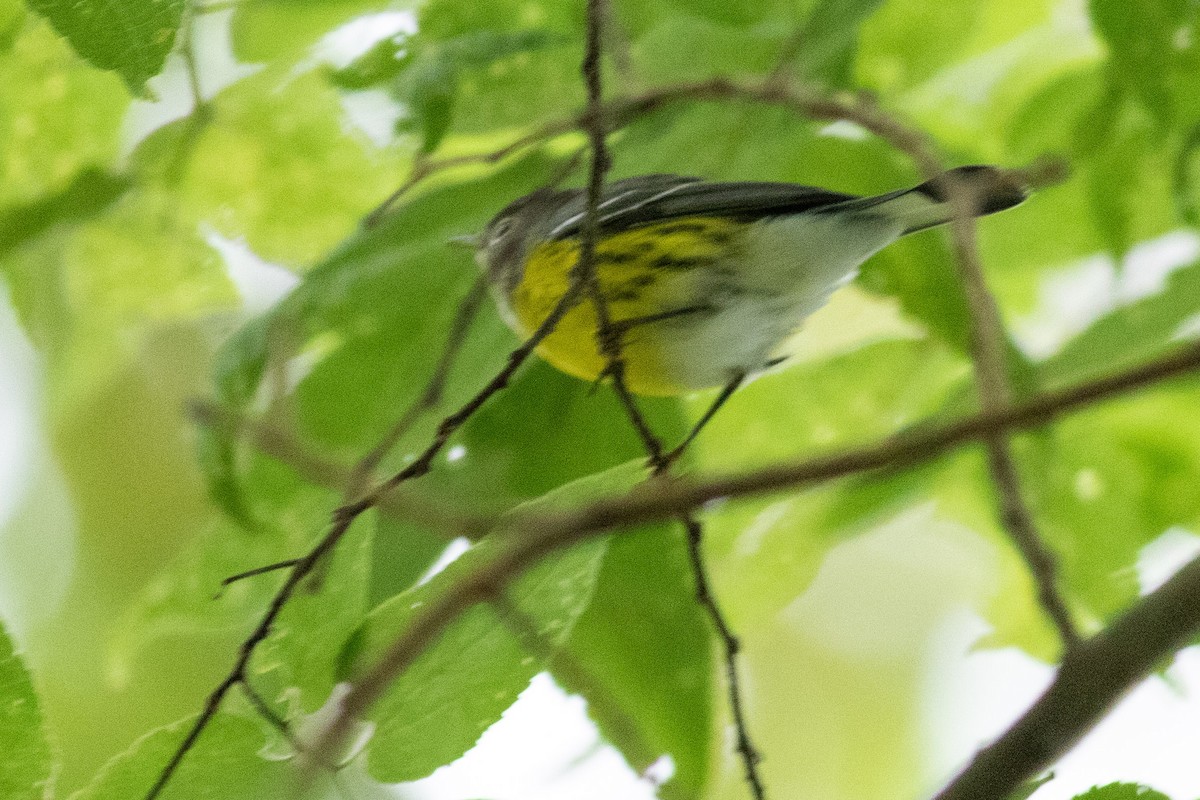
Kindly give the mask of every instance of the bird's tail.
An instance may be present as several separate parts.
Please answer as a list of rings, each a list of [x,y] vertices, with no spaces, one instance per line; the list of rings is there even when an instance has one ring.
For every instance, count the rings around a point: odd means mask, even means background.
[[[837,205],[841,207],[886,214],[901,221],[905,234],[947,223],[954,217],[949,184],[956,180],[974,198],[978,216],[982,216],[1010,208],[1024,201],[1030,193],[1013,172],[989,166],[963,166],[951,170],[936,178],[911,188],[874,197],[864,198]]]

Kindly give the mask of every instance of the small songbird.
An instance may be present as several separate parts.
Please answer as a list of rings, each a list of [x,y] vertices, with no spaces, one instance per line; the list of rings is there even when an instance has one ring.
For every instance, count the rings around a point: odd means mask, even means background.
[[[790,335],[841,286],[853,279],[864,260],[904,235],[948,222],[953,217],[947,183],[957,181],[982,216],[1022,203],[1029,193],[1017,173],[989,166],[965,166],[914,187],[867,198],[804,185],[758,182],[719,183],[672,175],[644,175],[607,184],[598,204],[594,270],[614,328],[619,332],[627,387],[643,395],[674,395],[721,385],[730,391],[745,378],[784,360]],[[586,191],[539,189],[511,203],[491,220],[477,241],[477,260],[485,272],[505,320],[519,334],[526,337],[539,327],[567,290],[580,255]],[[598,343],[595,305],[585,299],[566,315],[536,351],[551,364],[572,375],[595,382],[609,365]]]

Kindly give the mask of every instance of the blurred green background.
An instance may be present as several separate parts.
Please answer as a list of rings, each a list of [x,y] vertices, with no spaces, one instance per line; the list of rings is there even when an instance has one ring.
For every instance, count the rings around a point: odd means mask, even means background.
[[[304,552],[338,502],[337,472],[370,448],[423,388],[476,267],[450,237],[475,232],[508,201],[558,176],[579,185],[581,135],[566,134],[500,162],[440,172],[408,194],[383,224],[364,232],[359,221],[401,182],[415,159],[485,152],[580,109],[584,4],[578,0],[252,0],[81,2],[0,0],[0,617],[0,796],[141,797],[179,736],[179,726],[223,675],[280,578],[247,580],[213,600],[222,577]],[[801,86],[872,92],[885,109],[928,132],[950,162],[1019,166],[1050,152],[1071,161],[1072,179],[980,224],[981,257],[1011,333],[1025,392],[1062,385],[1152,358],[1200,332],[1200,5],[1192,0],[765,0],[613,0],[604,81],[611,96],[717,75],[753,80],[778,70]],[[1030,578],[998,525],[981,454],[970,448],[915,468],[707,510],[708,552],[719,598],[745,643],[751,717],[771,796],[857,799],[922,797],[1031,697],[1058,648],[1033,599]],[[530,653],[486,610],[471,612],[386,697],[350,794],[369,798],[381,782],[415,781],[464,754],[541,670],[584,699],[600,733],[636,774],[669,753],[675,770],[660,797],[743,797],[713,641],[692,592],[679,530],[657,525],[556,556],[515,587],[514,597],[547,632],[551,653]],[[966,313],[943,232],[915,235],[883,252],[804,329],[801,358],[740,391],[698,441],[686,469],[732,471],[860,443],[973,408]],[[1200,504],[1200,385],[1187,378],[1085,411],[1014,441],[1029,501],[1048,544],[1061,556],[1067,601],[1086,629],[1094,632],[1152,584],[1151,574],[1193,551]],[[527,502],[572,503],[632,486],[640,447],[611,396],[534,362],[472,421],[406,497],[417,507],[493,513]],[[435,583],[414,587],[454,537],[411,514],[372,512],[353,528],[319,593],[300,595],[251,666],[255,685],[280,713],[295,719],[319,709],[356,651],[393,634]],[[859,194],[887,191],[919,180],[907,158],[850,124],[812,123],[781,109],[734,102],[670,104],[613,135],[614,178],[648,172],[801,182]],[[166,796],[219,798],[285,796],[286,746],[236,698]],[[973,729],[960,686],[947,676],[972,650],[1018,659],[996,679],[1026,677],[986,730]],[[442,403],[448,410],[484,383],[516,343],[489,304],[473,327]],[[186,404],[199,397],[271,426],[323,464],[307,470],[187,418]],[[1064,797],[1115,777],[1200,796],[1200,784],[1169,769],[1108,777],[1097,761],[1046,785],[1037,797]],[[648,417],[667,438],[680,437],[711,397],[646,402]],[[584,797],[580,789],[537,789],[399,789],[408,797]],[[435,412],[402,439],[386,468],[419,450],[435,428]],[[1164,727],[1171,744],[1200,743],[1200,729]],[[604,785],[616,772],[588,780],[597,797],[636,796]],[[1175,680],[1200,687],[1196,665]],[[1185,694],[1159,704],[1190,709]]]

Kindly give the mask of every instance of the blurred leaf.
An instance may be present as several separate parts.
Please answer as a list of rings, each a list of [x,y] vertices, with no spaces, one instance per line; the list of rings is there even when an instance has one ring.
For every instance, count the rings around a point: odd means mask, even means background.
[[[524,619],[514,622],[489,605],[475,605],[457,618],[391,686],[370,714],[378,726],[367,757],[372,776],[387,782],[417,779],[459,756],[468,749],[516,698],[543,663],[542,655],[521,645],[528,635],[539,636],[539,646],[554,652],[570,636],[574,625],[589,605],[609,542],[596,538],[545,558],[511,585],[505,595]],[[490,535],[425,584],[397,596],[372,612],[344,655],[351,674],[377,660],[389,644],[406,629],[416,610],[447,593],[470,570],[514,546],[504,537],[521,536],[520,530]],[[559,508],[627,489],[646,475],[645,469],[636,462],[569,484],[523,508]],[[526,621],[533,631],[522,629]]]
[[[6,0],[6,2],[0,5],[0,53],[7,51],[13,46],[20,34],[25,22],[26,11],[22,3],[17,0]]]
[[[353,232],[363,216],[398,184],[405,163],[394,152],[374,150],[363,137],[348,132],[337,92],[315,71],[293,77],[282,87],[272,72],[264,72],[245,79],[222,92],[211,119],[199,130],[188,120],[180,120],[158,130],[141,142],[133,157],[140,177],[148,184],[170,193],[174,213],[203,232],[215,231],[231,239],[244,240],[259,258],[304,270]]]
[[[1135,565],[1142,548],[1174,525],[1192,526],[1200,517],[1200,499],[1193,490],[1200,477],[1200,435],[1173,422],[1198,402],[1195,380],[1185,384],[1148,390],[1133,398],[1116,401],[1065,418],[1047,433],[1023,438],[1020,451],[1027,496],[1043,536],[1060,558],[1063,579],[1071,592],[1072,605],[1087,610],[1095,619],[1108,620],[1125,609],[1140,594]]]
[[[1123,783],[1115,782],[1102,786],[1097,786],[1075,797],[1074,800],[1171,800],[1167,796],[1148,787],[1134,783]]]
[[[490,67],[496,60],[523,53],[527,53],[565,42],[563,37],[538,28],[511,32],[489,31],[475,31],[443,41],[433,42],[423,40],[419,34],[401,33],[381,41],[345,67],[331,71],[330,78],[336,85],[348,89],[364,89],[390,81],[405,72],[417,62],[424,60],[445,62],[446,67],[480,69]]]
[[[389,0],[305,0],[299,3],[292,0],[242,0],[236,4],[232,24],[233,52],[243,63],[268,62],[286,63],[299,59],[317,40],[355,17],[374,11],[384,11],[393,5]]]
[[[447,549],[449,543],[444,532],[430,530],[420,525],[392,517],[385,513],[378,513],[376,520],[376,533],[372,546],[368,606],[374,607],[414,585]]]
[[[70,185],[60,192],[31,203],[11,207],[0,211],[0,255],[26,241],[42,234],[56,224],[88,218],[103,210],[129,188],[130,182],[127,178],[110,174],[90,167],[76,175]]]
[[[397,125],[400,131],[414,130],[421,133],[421,150],[427,153],[435,150],[449,130],[454,119],[456,99],[464,82],[470,84],[472,74],[486,75],[503,70],[505,60],[515,61],[527,70],[530,54],[567,41],[564,37],[537,28],[512,32],[476,31],[436,41],[421,33],[414,35],[403,33],[382,41],[354,62],[330,74],[335,84],[347,89],[363,89],[379,84],[387,84],[404,112]],[[467,126],[477,129],[489,121],[476,118]],[[529,103],[524,103],[524,112],[529,115]],[[520,55],[524,59],[511,59]]]
[[[819,0],[798,36],[801,47],[799,51],[799,68],[804,75],[819,82],[839,85],[848,81],[850,70],[851,55],[857,44],[860,25],[882,4],[882,0]]]
[[[4,629],[0,626],[0,795],[8,800],[35,800],[50,796],[55,762],[45,727],[41,705],[28,672]]]
[[[1119,0],[1089,0],[1089,9],[1092,22],[1109,46],[1114,67],[1112,74],[1115,80],[1129,83],[1147,110],[1164,126],[1170,123],[1174,112],[1170,84],[1170,67],[1178,49],[1178,39],[1188,12],[1189,0],[1160,0],[1145,4],[1133,4]]]
[[[1173,187],[1177,215],[1186,223],[1193,227],[1200,227],[1200,122],[1185,133],[1175,160]]]
[[[160,72],[172,47],[183,16],[184,0],[26,0],[30,7],[47,18],[59,33],[68,40],[79,55],[100,68],[116,71],[134,94],[144,94],[146,81]]]
[[[191,749],[161,796],[166,800],[180,800],[203,797],[207,800],[241,800],[252,797],[262,800],[280,799],[292,796],[288,788],[296,778],[286,762],[266,760],[259,755],[265,740],[259,724],[227,714],[218,714],[210,722],[203,735]],[[72,795],[72,800],[122,800],[145,796],[158,777],[192,723],[189,719],[151,732],[106,765],[88,787]]]
[[[875,89],[892,92],[913,86],[929,78],[959,58],[971,41],[971,35],[985,12],[984,3],[954,3],[932,5],[921,0],[890,0],[863,20],[858,37],[856,71],[860,82]]]
[[[587,699],[589,713],[635,771],[641,772],[663,754],[670,754],[676,768],[672,779],[658,790],[663,799],[701,797],[710,773],[712,722],[713,649],[709,624],[694,596],[695,586],[681,528],[675,525],[633,534],[625,532],[611,538],[590,604],[577,620],[561,657],[550,665],[558,683]]]
[[[97,71],[80,62],[63,39],[57,36],[49,25],[30,16],[8,49],[0,53],[0,141],[4,141],[4,158],[0,160],[0,204],[19,205],[35,203],[65,190],[69,184],[88,169],[102,169],[116,157],[118,133],[130,97],[115,76]]]
[[[941,147],[973,162],[1004,162],[1008,157],[1004,149],[1005,135],[1024,106],[1049,83],[1099,61],[1103,52],[1086,26],[1069,13],[1051,14],[1048,2],[1020,3],[992,2],[985,5],[983,16],[975,28],[976,40],[966,49],[970,56],[938,72],[896,99],[896,108],[938,142]]]
[[[884,341],[823,361],[799,364],[755,381],[738,393],[700,435],[692,452],[694,462],[706,471],[729,471],[756,467],[874,440],[933,415],[966,376],[966,363],[932,342]],[[723,602],[729,613],[742,620],[760,620],[778,611],[804,590],[830,548],[921,496],[938,470],[932,466],[888,476],[866,476],[810,488],[796,495],[720,506],[706,525],[710,557],[719,576],[738,589]],[[691,405],[695,414],[704,406],[698,402]]]
[[[370,349],[378,358],[380,341],[403,342],[404,348],[384,348],[397,373],[429,375],[460,295],[470,286],[475,270],[465,255],[446,244],[451,237],[481,228],[494,210],[550,174],[552,162],[537,153],[492,175],[432,190],[407,202],[374,227],[358,231],[308,273],[303,283],[268,314],[229,339],[219,356],[215,382],[222,400],[239,407],[251,401],[261,379],[269,347],[270,326],[280,327],[301,350],[313,340],[333,341],[337,350],[352,348],[359,337],[373,340]],[[394,380],[398,394],[378,400],[389,409],[388,416],[372,420],[364,427],[362,415],[349,420],[318,413],[313,415],[327,439],[335,437],[332,425],[351,429],[337,434],[337,439],[366,442],[362,428],[381,434],[393,413],[417,396],[421,387],[406,379]],[[360,380],[376,382],[379,376],[363,370],[354,370]],[[385,324],[393,326],[382,338],[376,331]],[[428,320],[430,314],[437,314],[443,325]],[[397,299],[409,301],[398,308]]]
[[[791,29],[777,25],[743,28],[732,28],[703,17],[686,14],[658,16],[646,31],[631,42],[631,52],[645,81],[656,83],[695,81],[718,75],[741,75],[767,72],[778,63],[782,45],[788,40]],[[736,8],[735,4],[721,4],[730,8]],[[679,46],[686,41],[687,47]]]
[[[1062,351],[1039,366],[1039,372],[1048,386],[1094,377],[1099,373],[1110,373],[1148,360],[1175,346],[1182,328],[1200,312],[1200,261],[1171,273],[1161,291],[1153,295],[1117,309],[1093,323],[1088,329],[1068,342]]]
[[[409,71],[407,76],[409,84],[408,98],[413,116],[412,123],[421,129],[422,135],[421,151],[428,153],[435,150],[450,127],[458,80],[456,64],[436,57],[421,61]]]

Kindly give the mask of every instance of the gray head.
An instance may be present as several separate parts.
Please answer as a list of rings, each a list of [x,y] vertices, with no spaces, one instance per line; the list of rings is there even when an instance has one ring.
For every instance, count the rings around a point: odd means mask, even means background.
[[[541,188],[516,200],[502,210],[487,224],[477,240],[476,262],[487,272],[489,282],[506,297],[522,279],[525,260],[530,250],[546,237],[550,229],[554,212],[562,207],[564,196],[572,193],[546,188]]]

